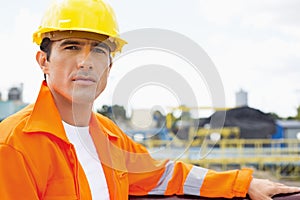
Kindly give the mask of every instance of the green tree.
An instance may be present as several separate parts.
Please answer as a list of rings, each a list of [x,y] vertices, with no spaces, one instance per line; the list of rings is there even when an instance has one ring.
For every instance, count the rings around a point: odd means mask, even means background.
[[[275,120],[282,119],[284,118],[280,117],[277,113],[270,112],[272,113],[268,113],[269,116]]]
[[[115,105],[112,106],[104,105],[103,104],[102,108],[97,110],[97,112],[107,117],[116,122],[116,121],[121,120],[127,120],[126,113],[126,111],[124,107],[123,106]]]
[[[300,104],[297,108],[297,116],[296,114],[295,119],[300,120]]]
[[[112,111],[111,106],[105,105],[104,105],[99,109],[97,109],[97,112],[111,119],[112,119]]]

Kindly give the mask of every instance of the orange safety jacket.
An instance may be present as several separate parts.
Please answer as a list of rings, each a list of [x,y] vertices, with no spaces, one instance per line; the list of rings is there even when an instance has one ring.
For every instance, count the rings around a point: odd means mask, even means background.
[[[62,121],[46,82],[44,80],[35,104],[28,106],[19,112],[9,117],[0,123],[0,196],[2,200],[30,199],[59,200],[80,199],[87,200],[91,199],[91,194],[86,176],[77,158],[74,147],[69,141],[65,133]],[[128,199],[128,195],[139,195],[158,194],[163,195],[184,194],[199,195],[209,197],[222,197],[231,198],[235,196],[240,197],[245,197],[252,178],[252,170],[247,169],[218,172],[195,166],[178,161],[160,161],[154,160],[143,146],[134,142],[111,121],[107,118],[93,112],[91,119],[89,129],[105,174],[111,199],[118,200]]]

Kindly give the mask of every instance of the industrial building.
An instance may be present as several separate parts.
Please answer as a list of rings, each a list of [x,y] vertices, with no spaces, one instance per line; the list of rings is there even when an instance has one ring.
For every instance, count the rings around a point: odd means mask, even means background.
[[[2,97],[2,95],[0,95],[0,121],[15,113],[23,108],[28,104],[23,102],[23,84],[18,85],[20,86],[15,87],[11,87],[8,92],[8,95],[7,100],[3,100]]]

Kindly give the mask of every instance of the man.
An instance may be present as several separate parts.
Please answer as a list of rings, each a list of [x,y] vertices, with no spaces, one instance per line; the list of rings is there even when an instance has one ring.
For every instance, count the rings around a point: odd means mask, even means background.
[[[252,199],[271,199],[272,194],[298,192],[300,188],[290,187],[264,180],[252,178],[252,171],[247,169],[218,172],[190,165],[180,162],[166,161],[160,162],[152,159],[144,147],[135,143],[114,124],[108,119],[98,114],[92,112],[93,102],[102,92],[105,88],[109,72],[112,65],[112,56],[119,51],[126,42],[119,37],[117,24],[112,9],[105,3],[100,0],[62,0],[52,5],[45,14],[40,27],[33,35],[34,41],[39,45],[41,50],[37,52],[36,59],[45,77],[35,104],[29,106],[3,121],[0,125],[0,196],[2,200],[22,199],[127,199],[129,195],[137,195],[158,194],[163,195],[184,194],[199,195],[209,197],[244,197],[248,193]]]

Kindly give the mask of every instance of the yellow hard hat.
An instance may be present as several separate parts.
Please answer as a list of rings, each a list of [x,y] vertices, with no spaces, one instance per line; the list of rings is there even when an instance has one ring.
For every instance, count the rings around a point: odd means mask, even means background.
[[[112,50],[113,54],[120,51],[127,42],[119,37],[119,33],[118,26],[114,12],[111,7],[107,3],[102,0],[57,0],[52,3],[46,12],[38,29],[33,35],[33,40],[36,44],[40,45],[43,38],[48,37],[58,38],[71,37],[72,35],[84,37],[88,39],[100,39],[107,38],[108,41],[113,44],[114,48]]]

